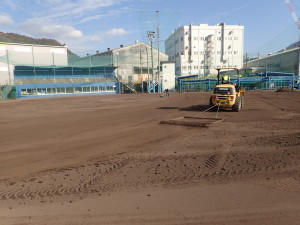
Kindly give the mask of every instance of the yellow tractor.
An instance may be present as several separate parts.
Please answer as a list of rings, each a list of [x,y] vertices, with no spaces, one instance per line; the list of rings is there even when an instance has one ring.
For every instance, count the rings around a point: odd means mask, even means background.
[[[219,84],[219,69],[218,71],[218,85],[214,88],[214,92],[210,98],[209,106],[210,104],[210,107],[216,106],[212,110],[216,110],[219,108],[227,108],[231,109],[236,112],[238,112],[243,108],[244,104],[244,98],[245,90],[237,85],[232,83],[227,75],[223,75],[221,84]]]

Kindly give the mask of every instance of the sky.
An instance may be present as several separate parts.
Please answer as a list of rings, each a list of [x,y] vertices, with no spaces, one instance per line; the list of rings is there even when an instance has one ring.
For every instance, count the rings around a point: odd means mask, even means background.
[[[149,42],[146,34],[147,30],[154,30],[159,23],[161,35],[160,39],[162,43],[178,26],[193,24],[204,24],[215,25],[222,22],[229,25],[243,25],[245,29],[245,39],[244,52],[254,52],[270,43],[278,46],[279,42],[286,42],[297,41],[299,32],[284,0],[188,0],[182,1],[166,0],[44,0],[0,0],[0,31],[10,33],[16,33],[36,38],[51,38],[67,45],[70,50],[80,55],[93,54],[97,51],[104,51],[108,48],[114,49],[122,45],[130,45],[136,42]],[[290,0],[298,17],[300,16],[300,0]]]

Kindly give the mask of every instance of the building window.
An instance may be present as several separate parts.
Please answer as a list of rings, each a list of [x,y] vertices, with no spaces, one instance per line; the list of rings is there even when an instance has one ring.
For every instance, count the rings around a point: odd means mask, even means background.
[[[198,54],[197,50],[195,53],[194,51],[194,55],[198,55]]]
[[[186,66],[182,66],[182,70],[186,70]]]
[[[194,66],[194,69],[198,69],[198,66]]]
[[[238,37],[234,37],[234,40],[238,40]]]
[[[238,51],[234,51],[234,54],[238,54]]]
[[[232,37],[228,37],[228,40],[232,40]]]

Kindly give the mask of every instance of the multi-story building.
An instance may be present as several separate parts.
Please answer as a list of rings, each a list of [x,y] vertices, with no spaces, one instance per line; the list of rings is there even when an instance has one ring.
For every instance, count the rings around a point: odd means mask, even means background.
[[[206,24],[195,25],[191,24],[188,26],[181,26],[174,31],[165,42],[166,54],[170,55],[170,60],[176,61],[176,76],[196,75],[203,76],[211,74],[216,74],[217,70],[214,68],[233,67],[242,68],[243,64],[244,27],[239,25],[226,25],[222,23],[214,26],[210,26]]]

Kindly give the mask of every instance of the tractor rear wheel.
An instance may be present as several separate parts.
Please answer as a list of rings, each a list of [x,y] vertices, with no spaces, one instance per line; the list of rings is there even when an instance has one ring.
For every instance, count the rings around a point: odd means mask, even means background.
[[[244,96],[241,96],[241,109],[245,108],[244,107]]]
[[[242,106],[242,101],[241,97],[237,97],[235,103],[232,107],[232,110],[235,112],[239,112],[241,110]]]

